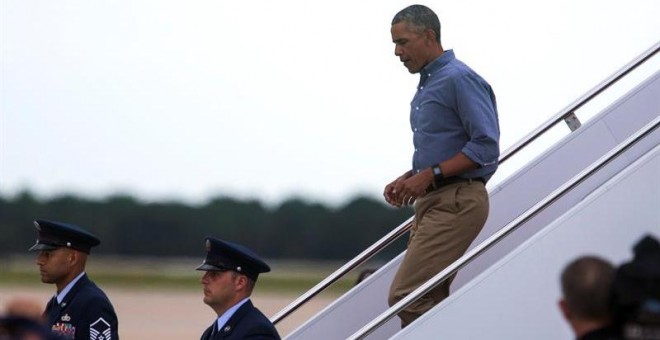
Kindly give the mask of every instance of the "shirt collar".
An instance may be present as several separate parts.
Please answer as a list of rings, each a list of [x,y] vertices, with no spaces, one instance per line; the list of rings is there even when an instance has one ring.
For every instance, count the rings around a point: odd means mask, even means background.
[[[68,293],[73,287],[85,274],[85,272],[82,272],[68,284],[65,287],[58,295],[57,293],[57,300],[58,304],[61,303]]]
[[[438,57],[421,69],[420,74],[423,76],[427,75],[427,76],[443,67],[451,61],[455,59],[454,51],[450,49],[445,51]]]
[[[249,297],[246,297],[223,313],[220,317],[218,317],[216,324],[217,330],[220,331],[221,329],[241,306],[249,300]]]

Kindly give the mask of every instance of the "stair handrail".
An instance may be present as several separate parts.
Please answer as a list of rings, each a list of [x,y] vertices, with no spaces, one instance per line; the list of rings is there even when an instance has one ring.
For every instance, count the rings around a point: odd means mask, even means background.
[[[271,318],[271,321],[274,325],[293,312],[312,298],[353,269],[364,263],[385,247],[396,240],[402,235],[406,233],[411,227],[414,216],[413,216],[391,231],[354,258],[338,269],[305,293],[291,303]]]
[[[658,42],[620,69],[555,115],[501,154],[498,163],[501,164],[553,127],[582,106],[649,59],[660,51],[660,40]],[[351,260],[281,310],[270,319],[271,323],[276,324],[296,310],[312,298],[340,279],[351,270],[364,263],[383,249],[411,229],[414,215]]]
[[[652,132],[660,126],[660,111],[656,118],[600,158],[529,209],[468,252],[415,290],[347,338],[349,340],[355,340],[362,339],[381,326],[416,300],[430,291],[473,260],[499,242],[508,235],[517,229],[584,181]]]
[[[652,57],[660,51],[660,40],[653,45],[634,59],[580,97],[538,127],[526,136],[506,150],[501,156],[499,160],[500,163],[504,162],[557,124],[572,114],[577,110],[622,78]]]

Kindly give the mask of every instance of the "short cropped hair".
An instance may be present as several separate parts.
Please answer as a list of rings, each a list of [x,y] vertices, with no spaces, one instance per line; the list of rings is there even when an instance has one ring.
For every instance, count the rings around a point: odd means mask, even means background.
[[[577,259],[566,266],[561,275],[561,283],[563,296],[566,303],[571,312],[576,316],[582,319],[597,320],[603,320],[611,317],[611,288],[615,273],[615,268],[607,261],[601,258],[593,256],[585,256]]]
[[[441,26],[437,15],[428,7],[421,5],[411,5],[398,12],[394,17],[391,25],[394,25],[400,22],[406,22],[411,29],[421,33],[427,29],[431,29],[435,33],[437,41],[440,43],[441,39],[440,36]]]

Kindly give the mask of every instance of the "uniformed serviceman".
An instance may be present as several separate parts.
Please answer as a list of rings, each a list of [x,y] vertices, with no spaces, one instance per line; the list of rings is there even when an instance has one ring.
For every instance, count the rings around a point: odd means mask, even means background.
[[[214,310],[218,317],[208,329],[201,335],[201,340],[214,339],[280,339],[275,328],[268,318],[253,305],[249,298],[252,292],[259,274],[270,271],[270,267],[253,252],[244,246],[207,236],[206,241],[207,254],[204,261],[196,270],[206,271],[201,280],[204,296],[203,301]]]
[[[57,292],[47,305],[44,315],[48,327],[54,332],[66,339],[75,339],[112,340],[119,339],[118,332],[118,322],[116,314],[112,305],[105,293],[88,278],[85,272],[86,261],[92,247],[99,245],[100,241],[96,236],[76,226],[70,224],[43,220],[35,220],[34,224],[38,232],[37,243],[28,250],[33,251],[39,251],[35,262],[39,266],[42,283],[56,284]]]

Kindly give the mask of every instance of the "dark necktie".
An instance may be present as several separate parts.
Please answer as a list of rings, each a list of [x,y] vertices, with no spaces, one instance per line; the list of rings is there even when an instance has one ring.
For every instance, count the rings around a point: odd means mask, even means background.
[[[44,316],[48,321],[49,325],[53,324],[56,318],[59,313],[59,307],[56,296],[54,296],[48,303],[45,310],[43,314]]]
[[[56,298],[56,296],[53,296],[49,301],[47,304],[43,314],[44,314],[44,316],[48,314],[49,310],[57,303]]]
[[[213,323],[212,327],[211,338],[213,339],[218,333],[217,325],[217,321]]]

